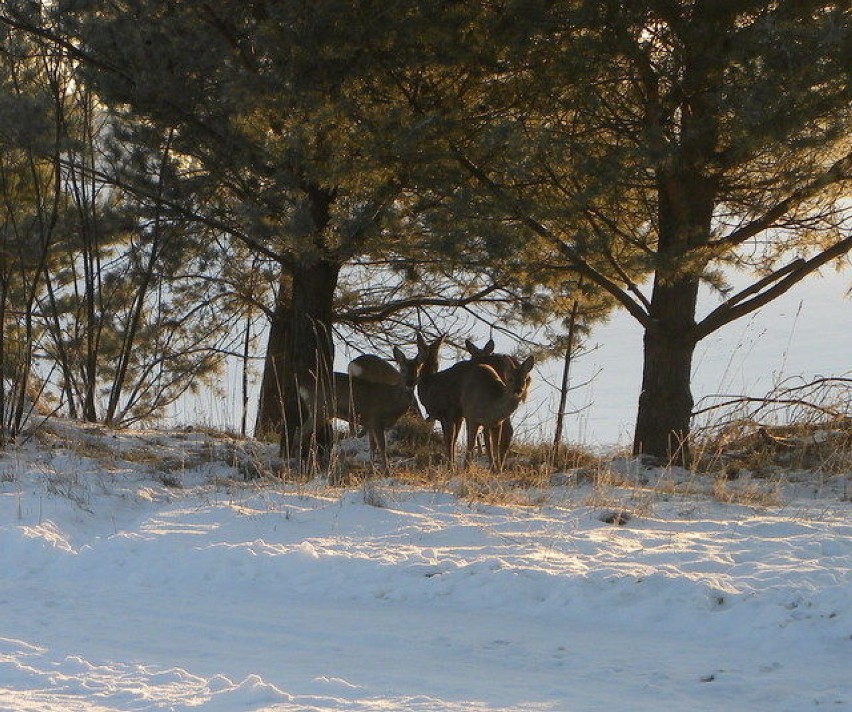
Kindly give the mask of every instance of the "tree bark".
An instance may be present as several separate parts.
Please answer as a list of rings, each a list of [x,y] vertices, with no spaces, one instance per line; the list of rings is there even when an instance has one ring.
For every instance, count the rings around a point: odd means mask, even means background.
[[[316,378],[329,378],[333,368],[333,342],[332,337],[333,303],[340,267],[337,262],[321,259],[308,264],[296,265],[287,277],[282,278],[282,288],[271,323],[264,374],[261,390],[256,437],[282,434],[282,443],[293,452],[295,448],[295,439],[302,424],[303,411],[298,392],[299,385],[312,385]],[[326,435],[318,434],[319,446],[325,446]]]
[[[648,454],[673,464],[689,466],[691,456],[688,439],[694,402],[690,386],[692,361],[696,343],[691,331],[695,311],[694,300],[697,293],[698,279],[692,279],[665,286],[655,285],[652,307],[661,315],[655,323],[644,332],[643,375],[634,440],[634,454]]]
[[[258,413],[255,428],[255,438],[266,439],[279,436],[283,424],[283,414],[284,392],[283,385],[285,353],[285,345],[287,337],[287,330],[290,319],[290,303],[292,298],[289,276],[282,276],[279,283],[279,290],[274,311],[270,321],[264,368],[259,397]]]
[[[690,386],[692,359],[698,339],[695,320],[700,279],[708,258],[698,252],[709,241],[718,180],[704,175],[698,167],[702,161],[689,154],[696,151],[700,154],[709,150],[709,146],[692,146],[685,152],[688,156],[676,171],[661,169],[658,175],[658,261],[649,308],[650,320],[645,328],[643,354],[643,375],[634,440],[634,454],[647,454],[668,462],[688,467],[691,461],[689,442],[690,424],[694,402]]]
[[[579,301],[575,299],[569,317],[567,343],[563,363],[563,368],[560,391],[560,397],[553,441],[554,453],[557,453],[562,440],[565,413],[568,391],[570,370],[575,348],[576,325],[579,309]]]

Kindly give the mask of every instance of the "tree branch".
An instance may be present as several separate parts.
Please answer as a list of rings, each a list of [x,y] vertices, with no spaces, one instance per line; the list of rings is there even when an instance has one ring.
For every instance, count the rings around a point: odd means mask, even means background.
[[[94,56],[84,51],[72,42],[65,38],[45,28],[30,24],[5,14],[0,14],[0,23],[4,24],[13,29],[22,31],[53,43],[67,52],[70,57],[102,70],[121,77],[128,82],[131,86],[135,86],[135,81],[131,76],[125,73],[118,67]]]
[[[628,293],[607,277],[589,264],[568,244],[556,235],[551,230],[527,213],[505,189],[494,181],[454,143],[449,146],[457,161],[478,181],[484,186],[508,208],[514,216],[535,233],[550,242],[571,264],[574,270],[587,277],[610,294],[635,318],[644,326],[650,325],[651,321],[649,314]]]
[[[210,228],[230,235],[244,243],[249,248],[285,267],[291,268],[294,264],[294,260],[284,253],[278,252],[269,248],[229,223],[201,214],[188,208],[182,204],[152,193],[138,186],[124,181],[112,175],[87,167],[80,166],[68,160],[60,159],[60,164],[67,168],[75,168],[83,173],[114,187],[119,188],[138,198],[154,201],[172,210],[182,217],[193,220]]]
[[[409,309],[429,306],[448,307],[462,307],[482,300],[489,295],[499,290],[498,286],[492,285],[466,297],[454,298],[430,297],[415,297],[388,302],[382,307],[365,307],[341,312],[336,315],[336,322],[347,322],[351,324],[363,324],[382,321],[391,315]]]
[[[852,234],[809,260],[797,260],[789,265],[736,295],[709,314],[691,330],[691,335],[697,342],[726,324],[758,309],[767,304],[784,293],[807,276],[832,260],[841,256],[852,250]],[[762,287],[774,281],[774,286],[760,293]],[[751,294],[759,291],[753,298],[742,301],[746,294]],[[787,274],[779,280],[780,274]]]
[[[763,215],[725,237],[708,243],[707,247],[716,251],[722,251],[742,244],[749,239],[770,228],[783,216],[829,186],[844,181],[852,180],[852,152],[837,161],[825,172],[806,185],[800,188],[778,203]]]

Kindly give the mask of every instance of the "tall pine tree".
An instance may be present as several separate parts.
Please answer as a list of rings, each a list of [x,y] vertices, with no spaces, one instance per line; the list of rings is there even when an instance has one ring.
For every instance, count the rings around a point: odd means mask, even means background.
[[[610,293],[644,328],[643,378],[634,443],[635,451],[686,463],[693,398],[690,385],[693,351],[700,340],[737,318],[753,312],[852,247],[852,232],[843,199],[852,183],[850,57],[850,12],[848,3],[817,1],[790,3],[765,0],[640,0],[632,1],[482,4],[395,3],[401,28],[383,64],[404,92],[420,141],[441,159],[429,165],[454,174],[458,187],[451,197],[460,208],[491,216],[501,230],[464,236],[467,251],[503,259],[507,253],[526,254],[532,262],[559,264]],[[718,289],[724,299],[705,317],[697,313],[697,294],[703,281]],[[744,269],[754,273],[754,284],[732,295],[725,281],[725,270]]]
[[[332,327],[334,297],[342,267],[380,234],[383,220],[401,189],[397,175],[377,161],[370,147],[376,136],[365,129],[379,108],[365,103],[351,79],[362,44],[370,38],[352,35],[359,23],[349,21],[359,8],[341,3],[188,2],[163,3],[152,0],[131,0],[115,3],[89,3],[82,32],[90,62],[89,79],[105,99],[124,112],[126,120],[143,120],[174,131],[173,150],[184,157],[186,168],[201,197],[195,207],[208,220],[280,266],[279,291],[272,316],[258,427],[260,432],[278,429],[282,421],[289,430],[300,423],[298,385],[328,374],[333,360]]]

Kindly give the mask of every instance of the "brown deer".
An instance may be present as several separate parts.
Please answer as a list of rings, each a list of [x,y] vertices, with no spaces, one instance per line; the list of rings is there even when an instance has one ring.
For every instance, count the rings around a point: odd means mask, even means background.
[[[350,376],[370,381],[396,385],[402,382],[402,377],[399,371],[386,360],[376,355],[370,354],[362,354],[351,361],[346,369]],[[410,409],[412,416],[418,419],[423,420],[422,412],[416,398],[412,398]],[[355,424],[350,423],[350,432],[354,436],[356,431]]]
[[[390,385],[398,385],[401,381],[400,372],[384,359],[376,355],[370,354],[362,354],[351,361],[347,367],[347,371],[350,376],[376,382],[381,382]]]
[[[494,353],[495,343],[493,339],[489,339],[483,348],[478,348],[469,338],[465,342],[465,346],[471,357],[471,361],[478,364],[484,364],[492,367],[506,383],[520,365],[519,361],[511,355],[498,353]]]
[[[504,448],[499,440],[501,433],[501,424],[508,419],[526,397],[530,382],[530,372],[534,365],[534,356],[529,356],[511,375],[505,382],[493,367],[482,364],[475,364],[466,374],[461,392],[461,410],[467,426],[467,448],[465,460],[466,467],[471,462],[477,434],[480,428],[484,429],[491,470],[498,472],[502,470],[508,448]]]
[[[460,395],[466,374],[475,365],[468,361],[460,362],[445,370],[438,371],[440,348],[443,344],[444,336],[440,337],[429,345],[418,332],[417,336],[418,358],[422,364],[421,374],[418,383],[418,393],[422,404],[429,418],[438,420],[441,425],[444,444],[444,453],[450,467],[454,467],[454,457],[455,445],[460,431],[463,418],[461,406]]]
[[[310,420],[314,429],[321,427],[334,417],[353,423],[363,424],[368,433],[371,461],[378,451],[385,472],[389,472],[386,450],[385,430],[395,424],[401,415],[408,410],[414,400],[414,392],[421,366],[419,358],[409,359],[395,346],[394,357],[399,367],[400,381],[394,385],[352,376],[338,372],[333,373],[332,392],[326,397],[318,388],[300,387],[300,395],[310,414]]]
[[[481,348],[477,347],[471,340],[467,338],[465,346],[471,357],[471,361],[475,363],[490,366],[496,371],[504,383],[508,383],[520,366],[519,361],[511,355],[499,353],[494,353],[495,343],[492,338]],[[500,449],[499,456],[501,462],[505,461],[513,436],[514,429],[510,418],[507,418],[500,423],[500,430],[497,440]],[[491,440],[485,436],[485,447],[489,460],[493,459],[490,450]]]
[[[347,373],[352,377],[374,382],[384,383],[390,385],[398,385],[401,381],[400,372],[386,360],[374,354],[363,354],[350,361],[347,367]],[[359,434],[357,424],[354,420],[349,422],[349,433],[351,437],[355,437]],[[417,402],[413,399],[412,403]]]

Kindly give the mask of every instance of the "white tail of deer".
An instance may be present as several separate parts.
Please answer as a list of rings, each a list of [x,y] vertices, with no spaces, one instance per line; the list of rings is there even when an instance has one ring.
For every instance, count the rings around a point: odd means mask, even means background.
[[[491,469],[497,471],[502,470],[508,446],[500,442],[502,423],[508,419],[526,397],[530,382],[530,372],[534,365],[534,358],[530,356],[504,381],[493,367],[482,364],[474,365],[466,375],[461,392],[461,410],[467,426],[467,441],[466,464],[470,463],[477,434],[480,428],[484,429]]]
[[[333,373],[332,390],[327,397],[316,388],[300,387],[300,396],[309,411],[314,430],[333,418],[364,425],[369,437],[371,460],[378,452],[385,472],[389,471],[386,449],[385,430],[393,425],[414,401],[414,391],[420,371],[419,358],[409,359],[395,346],[394,357],[399,367],[399,382],[393,385],[337,372]]]

